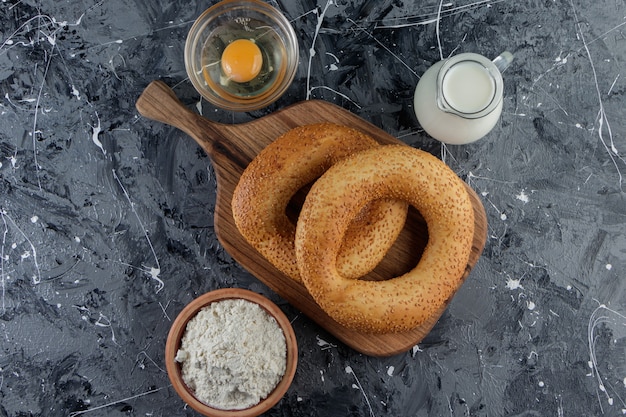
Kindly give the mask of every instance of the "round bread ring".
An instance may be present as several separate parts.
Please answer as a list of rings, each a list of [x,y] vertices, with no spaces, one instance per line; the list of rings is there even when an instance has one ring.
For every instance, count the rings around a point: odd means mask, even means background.
[[[295,242],[297,259],[303,282],[314,299],[325,312],[341,325],[365,333],[386,333],[406,331],[419,326],[449,300],[460,285],[471,251],[474,233],[474,213],[470,198],[463,181],[440,160],[429,154],[406,145],[388,145],[366,150],[340,161],[319,178],[308,193],[298,221]],[[401,276],[382,281],[354,280],[342,276],[335,264],[339,245],[349,222],[367,202],[383,198],[392,198],[406,200],[419,211],[427,223],[429,240],[415,268]]]
[[[235,189],[232,202],[233,217],[238,230],[249,243],[279,270],[297,282],[301,282],[294,249],[295,225],[287,218],[286,209],[290,201],[298,191],[317,179],[331,166],[338,161],[359,151],[380,146],[373,138],[355,129],[330,123],[319,123],[294,128],[282,135],[260,152],[245,169]],[[339,270],[347,277],[357,278],[373,270],[395,241],[405,223],[408,206],[406,202],[398,200],[376,201],[366,206],[350,225],[337,262]]]

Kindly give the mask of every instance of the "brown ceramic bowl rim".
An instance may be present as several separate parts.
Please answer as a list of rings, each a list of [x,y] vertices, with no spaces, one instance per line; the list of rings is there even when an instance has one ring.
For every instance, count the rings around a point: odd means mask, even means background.
[[[260,415],[277,404],[287,391],[294,377],[297,365],[297,344],[294,331],[288,319],[279,307],[267,298],[250,290],[235,288],[223,288],[205,293],[188,304],[179,314],[173,323],[167,338],[165,350],[165,359],[166,369],[170,380],[175,390],[182,399],[197,412],[209,417],[251,417]],[[180,341],[185,331],[188,322],[199,310],[213,302],[220,301],[227,299],[243,299],[257,304],[274,317],[285,335],[287,353],[285,374],[275,388],[266,398],[250,408],[239,410],[222,410],[208,406],[197,399],[183,381],[180,364],[174,360],[180,345]]]

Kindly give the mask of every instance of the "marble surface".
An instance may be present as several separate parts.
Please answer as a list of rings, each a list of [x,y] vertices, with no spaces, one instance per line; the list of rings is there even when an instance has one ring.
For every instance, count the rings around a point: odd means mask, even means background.
[[[216,110],[200,99],[185,76],[183,42],[194,19],[213,2],[158,0],[1,0],[0,11],[0,416],[196,416],[172,390],[163,364],[164,340],[174,317],[193,298],[215,288],[244,286],[276,301],[293,322],[300,348],[300,362],[292,388],[268,416],[613,416],[626,414],[626,117],[625,105],[626,2],[601,0],[504,1],[314,0],[271,2],[289,17],[299,38],[301,53],[296,81],[275,105],[249,114]],[[133,105],[144,87],[157,78],[169,84],[185,104],[213,120],[232,124],[254,119],[293,103],[312,98],[335,102],[409,144],[440,157],[481,196],[489,219],[488,241],[481,260],[432,332],[409,352],[386,358],[367,357],[347,348],[255,279],[230,258],[215,239],[212,214],[216,183],[209,160],[191,139],[174,128],[139,117]],[[466,51],[493,57],[508,48],[516,58],[505,74],[504,111],[495,129],[481,141],[465,146],[444,146],[427,136],[417,123],[412,106],[413,91],[423,71],[439,59]]]

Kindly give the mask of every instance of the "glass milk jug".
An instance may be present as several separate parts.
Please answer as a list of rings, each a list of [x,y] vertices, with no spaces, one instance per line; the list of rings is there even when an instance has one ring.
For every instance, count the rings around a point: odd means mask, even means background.
[[[425,72],[418,83],[414,96],[414,109],[419,123],[428,134],[439,141],[449,144],[465,144],[473,142],[483,137],[494,127],[502,112],[503,82],[501,73],[509,66],[514,56],[509,52],[504,52],[492,61],[481,55],[473,53],[463,53],[436,63]]]

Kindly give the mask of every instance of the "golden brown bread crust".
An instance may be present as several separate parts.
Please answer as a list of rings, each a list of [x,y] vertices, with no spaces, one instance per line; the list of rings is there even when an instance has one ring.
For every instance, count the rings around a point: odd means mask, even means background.
[[[286,209],[293,196],[302,188],[314,181],[339,160],[363,150],[380,146],[373,138],[357,130],[330,123],[322,123],[297,127],[287,132],[260,152],[244,171],[233,195],[232,208],[235,224],[244,238],[279,270],[296,281],[301,282],[294,249],[295,225],[287,218]],[[365,207],[360,215],[353,216],[354,220],[350,224],[336,263],[343,276],[356,278],[368,273],[377,265],[403,228],[408,206],[406,202],[398,200],[374,201]]]
[[[474,211],[464,183],[442,161],[427,153],[405,145],[389,145],[363,151],[337,163],[316,181],[307,195],[298,221],[295,240],[297,260],[303,282],[312,296],[325,312],[343,326],[362,332],[385,333],[410,330],[418,326],[445,304],[459,287],[471,252],[474,230]],[[417,208],[427,223],[430,238],[417,266],[404,275],[384,281],[372,281],[348,279],[336,268],[334,260],[349,222],[367,202],[382,198],[402,199]]]

